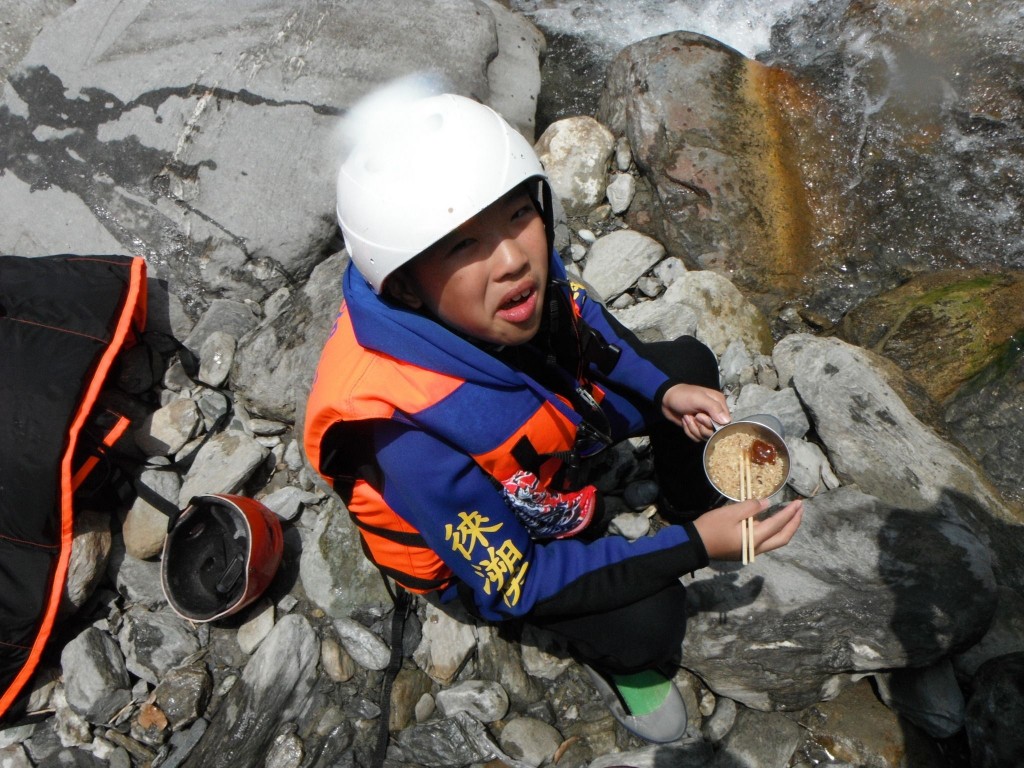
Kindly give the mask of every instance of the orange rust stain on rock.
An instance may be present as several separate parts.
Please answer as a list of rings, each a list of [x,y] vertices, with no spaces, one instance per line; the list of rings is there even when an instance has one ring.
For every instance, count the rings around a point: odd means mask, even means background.
[[[741,110],[740,131],[748,145],[746,155],[750,164],[745,177],[751,200],[759,214],[770,254],[766,254],[764,267],[778,287],[798,288],[800,277],[810,270],[813,261],[811,228],[812,216],[796,160],[792,137],[780,107],[800,97],[792,77],[784,71],[749,60],[745,70],[741,93],[746,108]]]

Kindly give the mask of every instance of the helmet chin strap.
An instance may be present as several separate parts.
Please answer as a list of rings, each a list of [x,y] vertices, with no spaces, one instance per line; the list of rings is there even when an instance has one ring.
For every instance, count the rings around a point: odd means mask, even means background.
[[[540,200],[538,200],[536,194],[531,195],[535,205],[538,209],[544,221],[545,231],[549,254],[554,250],[554,221],[553,198],[552,191],[549,183],[542,178],[537,180],[540,186]]]

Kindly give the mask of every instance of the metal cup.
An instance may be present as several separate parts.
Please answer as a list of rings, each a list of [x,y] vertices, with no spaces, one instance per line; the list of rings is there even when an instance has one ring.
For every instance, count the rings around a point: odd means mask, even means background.
[[[767,414],[757,414],[735,420],[725,425],[715,424],[715,432],[705,445],[703,453],[703,465],[705,473],[713,487],[725,498],[734,501],[741,501],[715,484],[709,471],[709,460],[714,447],[718,441],[731,434],[743,433],[748,434],[773,446],[777,453],[777,461],[783,461],[783,478],[767,497],[769,498],[780,492],[789,480],[791,472],[790,452],[784,438],[784,428],[777,417]]]

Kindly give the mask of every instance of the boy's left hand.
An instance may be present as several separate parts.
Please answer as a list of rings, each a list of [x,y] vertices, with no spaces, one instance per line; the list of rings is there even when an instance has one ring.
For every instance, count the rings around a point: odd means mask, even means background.
[[[731,418],[724,394],[717,390],[689,384],[676,384],[666,391],[662,400],[662,412],[669,421],[682,427],[687,436],[697,442],[706,440],[715,432],[714,421],[721,425],[730,422]]]

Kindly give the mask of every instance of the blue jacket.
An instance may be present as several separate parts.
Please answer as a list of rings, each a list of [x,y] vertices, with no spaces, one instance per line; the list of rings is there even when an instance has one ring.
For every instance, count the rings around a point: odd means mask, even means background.
[[[585,420],[570,396],[577,372],[561,372],[566,384],[552,388],[505,360],[502,352],[481,348],[430,317],[376,295],[351,264],[344,277],[344,302],[321,360],[307,412],[305,445],[312,464],[344,494],[370,556],[401,583],[418,591],[439,590],[442,602],[467,593],[478,614],[491,621],[526,616],[550,618],[610,610],[655,593],[685,573],[707,564],[706,552],[692,527],[673,525],[633,543],[614,535],[586,542],[569,535],[587,512],[586,488],[565,488],[563,465]],[[642,345],[579,286],[567,282],[560,259],[553,253],[549,291],[562,291],[563,305],[620,351],[605,371],[586,364],[580,378],[597,400],[612,441],[643,432],[645,423],[660,416],[660,395],[674,382],[642,356]],[[521,451],[524,434],[533,445],[534,466]],[[545,507],[531,518],[531,507]]]

